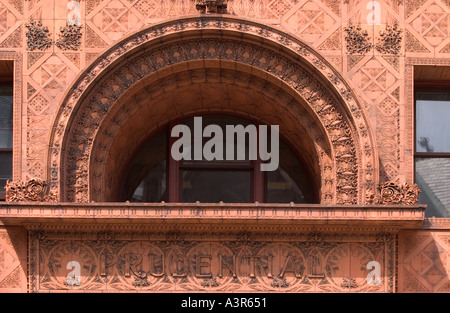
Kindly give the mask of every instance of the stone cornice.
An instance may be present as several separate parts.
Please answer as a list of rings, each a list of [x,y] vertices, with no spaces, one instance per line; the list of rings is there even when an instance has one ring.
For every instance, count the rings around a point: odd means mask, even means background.
[[[108,224],[131,224],[135,225],[162,224],[233,224],[269,226],[274,224],[278,225],[334,227],[335,226],[351,228],[368,227],[398,229],[405,229],[420,228],[424,220],[425,205],[413,205],[409,206],[395,205],[390,206],[384,205],[344,205],[262,204],[212,204],[196,203],[192,204],[168,203],[92,203],[88,204],[68,203],[59,203],[23,202],[21,203],[7,203],[0,205],[0,223],[7,225],[46,224],[70,225],[79,224],[93,224],[98,226]]]

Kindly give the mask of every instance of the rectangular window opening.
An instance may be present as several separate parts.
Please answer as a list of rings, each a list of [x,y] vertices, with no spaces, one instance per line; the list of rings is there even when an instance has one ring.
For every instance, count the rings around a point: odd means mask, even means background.
[[[415,71],[415,181],[421,191],[419,195],[419,204],[427,204],[427,208],[425,214],[426,217],[450,217],[450,99],[450,67],[440,67],[418,66]]]
[[[13,61],[8,61],[2,60],[0,63],[0,201],[5,201],[5,190],[4,188],[8,180],[12,180],[13,147],[13,70],[14,66]]]

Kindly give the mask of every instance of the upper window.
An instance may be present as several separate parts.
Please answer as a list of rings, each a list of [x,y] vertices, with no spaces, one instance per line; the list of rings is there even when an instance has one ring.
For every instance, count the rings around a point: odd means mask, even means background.
[[[297,156],[281,138],[279,142],[279,163],[277,169],[273,171],[261,171],[261,164],[267,162],[267,158],[262,158],[259,154],[251,156],[249,145],[253,145],[257,139],[261,135],[258,127],[252,128],[251,122],[240,118],[225,116],[203,116],[202,121],[202,130],[211,129],[217,133],[202,137],[201,146],[209,149],[217,158],[212,159],[204,154],[200,154],[194,159],[195,151],[189,151],[192,158],[174,158],[172,150],[180,147],[175,143],[180,137],[173,137],[173,130],[176,125],[185,125],[189,130],[193,143],[195,134],[194,118],[187,119],[164,129],[154,136],[143,145],[131,160],[126,172],[120,200],[126,200],[138,202],[158,202],[162,201],[191,203],[198,201],[204,203],[249,203],[254,201],[273,203],[317,203],[318,195],[314,188],[310,175]],[[242,129],[252,129],[256,131],[246,133],[245,142],[239,142],[236,136],[231,145],[226,135],[226,125],[242,125]],[[226,147],[233,146],[235,158],[226,158],[227,149],[220,150],[217,146]],[[217,145],[213,147],[207,145],[213,136]],[[238,157],[238,142],[245,151]],[[269,135],[268,142],[269,151],[271,139]],[[218,132],[223,136],[217,136]]]
[[[5,200],[5,194],[4,187],[7,181],[12,179],[12,142],[13,124],[12,126],[13,118],[13,91],[12,84],[6,83],[2,83],[0,86],[0,200]]]
[[[423,152],[430,153],[434,152],[439,153],[450,153],[450,92],[440,91],[418,91],[416,94],[416,152]]]
[[[419,195],[419,203],[428,205],[425,214],[428,217],[450,217],[450,106],[450,91],[446,90],[418,89],[415,94],[415,117],[416,121],[415,128],[415,180],[421,191]]]

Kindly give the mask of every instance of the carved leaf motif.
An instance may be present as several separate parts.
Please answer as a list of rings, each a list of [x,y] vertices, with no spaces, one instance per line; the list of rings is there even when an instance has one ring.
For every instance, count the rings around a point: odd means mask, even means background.
[[[78,50],[81,44],[81,39],[82,35],[81,30],[82,26],[80,25],[68,25],[60,29],[59,39],[56,42],[56,46],[61,49],[64,50],[74,50],[74,51]]]
[[[380,191],[380,196],[379,203],[384,204],[401,204],[412,205],[418,203],[418,197],[420,190],[416,184],[410,185],[406,183],[402,185],[397,182],[389,181],[382,184],[379,189]]]
[[[28,30],[26,33],[28,49],[31,51],[36,50],[45,50],[51,47],[53,41],[49,38],[50,34],[47,26],[43,26],[42,21],[35,22],[32,18],[29,24],[25,25]]]
[[[345,38],[347,42],[347,49],[350,54],[364,54],[368,52],[374,46],[369,41],[369,39],[367,31],[363,31],[360,26],[356,26],[351,24],[349,26],[343,29],[347,32],[347,36]]]
[[[376,46],[376,50],[384,54],[391,54],[398,55],[399,51],[400,51],[402,38],[401,34],[402,30],[398,28],[398,24],[394,24],[393,26],[389,25],[386,26],[386,30],[380,32],[381,39],[379,41]]]

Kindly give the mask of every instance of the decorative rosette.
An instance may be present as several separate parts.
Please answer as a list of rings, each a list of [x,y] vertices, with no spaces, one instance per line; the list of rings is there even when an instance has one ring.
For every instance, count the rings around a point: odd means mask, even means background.
[[[391,182],[386,182],[381,185],[380,188],[380,203],[385,204],[399,204],[402,202],[403,194],[402,189],[398,183],[393,182],[389,181]]]
[[[19,202],[28,201],[39,202],[43,201],[50,202],[55,202],[58,200],[55,193],[49,193],[48,183],[38,178],[33,178],[27,181],[7,181],[5,188],[6,192],[6,202]]]

